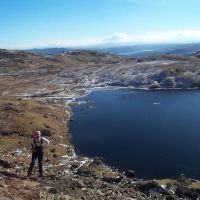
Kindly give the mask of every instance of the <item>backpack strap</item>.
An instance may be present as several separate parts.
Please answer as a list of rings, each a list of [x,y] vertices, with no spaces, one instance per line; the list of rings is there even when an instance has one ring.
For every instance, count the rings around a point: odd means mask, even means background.
[[[32,138],[31,146],[33,150],[34,148],[35,150],[36,146],[35,138]]]
[[[32,148],[34,149],[38,149],[42,148],[43,143],[43,139],[41,137],[41,140],[37,142],[35,138],[33,140]]]

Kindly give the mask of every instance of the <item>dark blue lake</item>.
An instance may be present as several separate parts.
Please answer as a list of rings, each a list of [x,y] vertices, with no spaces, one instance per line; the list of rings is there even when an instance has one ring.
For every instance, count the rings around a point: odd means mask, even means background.
[[[90,157],[99,156],[104,158],[107,164],[115,167],[123,171],[129,169],[133,169],[139,178],[176,178],[182,173],[192,178],[196,178],[200,179],[200,91],[146,91],[126,89],[120,89],[116,90],[100,90],[91,92],[89,95],[78,99],[78,101],[87,100],[87,103],[72,108],[74,121],[70,123],[71,140],[75,147],[76,153]]]

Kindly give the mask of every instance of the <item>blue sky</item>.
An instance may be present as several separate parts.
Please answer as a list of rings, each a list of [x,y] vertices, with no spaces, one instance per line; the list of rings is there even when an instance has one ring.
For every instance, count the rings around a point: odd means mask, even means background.
[[[200,0],[0,0],[0,48],[29,48],[38,47],[73,46],[90,45],[106,43],[152,43],[175,42],[200,42]]]

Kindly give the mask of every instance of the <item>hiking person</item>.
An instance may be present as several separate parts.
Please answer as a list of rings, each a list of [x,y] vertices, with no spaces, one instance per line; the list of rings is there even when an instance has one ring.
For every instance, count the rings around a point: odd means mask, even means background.
[[[41,132],[40,131],[36,131],[32,133],[31,148],[32,146],[32,160],[30,164],[30,166],[29,168],[27,177],[30,177],[36,161],[38,158],[39,172],[39,176],[42,177],[43,177],[43,169],[42,165],[43,155],[43,149],[49,144],[49,140],[41,136]]]

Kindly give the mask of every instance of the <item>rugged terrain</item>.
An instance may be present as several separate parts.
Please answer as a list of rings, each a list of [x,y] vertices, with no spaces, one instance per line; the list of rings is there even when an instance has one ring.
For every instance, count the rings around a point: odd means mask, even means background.
[[[200,73],[199,54],[188,57],[169,55],[150,56],[136,59],[132,58],[127,58],[109,54],[83,50],[69,51],[61,54],[44,56],[22,51],[14,51],[0,50],[0,143],[0,199],[76,199],[148,199],[152,198],[157,199],[177,199],[181,198],[196,199],[200,196],[199,187],[199,181],[188,179],[182,175],[177,181],[167,180],[138,180],[132,170],[125,173],[121,173],[104,165],[100,158],[95,158],[91,159],[78,156],[74,152],[73,147],[70,143],[67,125],[70,119],[70,110],[69,105],[75,96],[83,94],[90,88],[111,86],[150,89],[199,89],[200,85]],[[34,130],[40,130],[44,136],[50,139],[51,143],[46,150],[45,155],[45,177],[41,179],[37,177],[37,171],[31,179],[25,179],[31,155],[29,142],[30,140],[30,133]]]
[[[0,92],[4,95],[9,95],[13,94],[21,96],[51,95],[62,96],[83,92],[88,88],[99,87],[114,86],[139,88],[162,89],[192,89],[200,88],[200,60],[198,54],[192,56],[162,55],[151,56],[134,59],[135,58],[127,58],[105,53],[100,53],[95,51],[83,50],[76,50],[54,55],[45,56],[24,52],[0,50],[0,84],[1,82]]]

